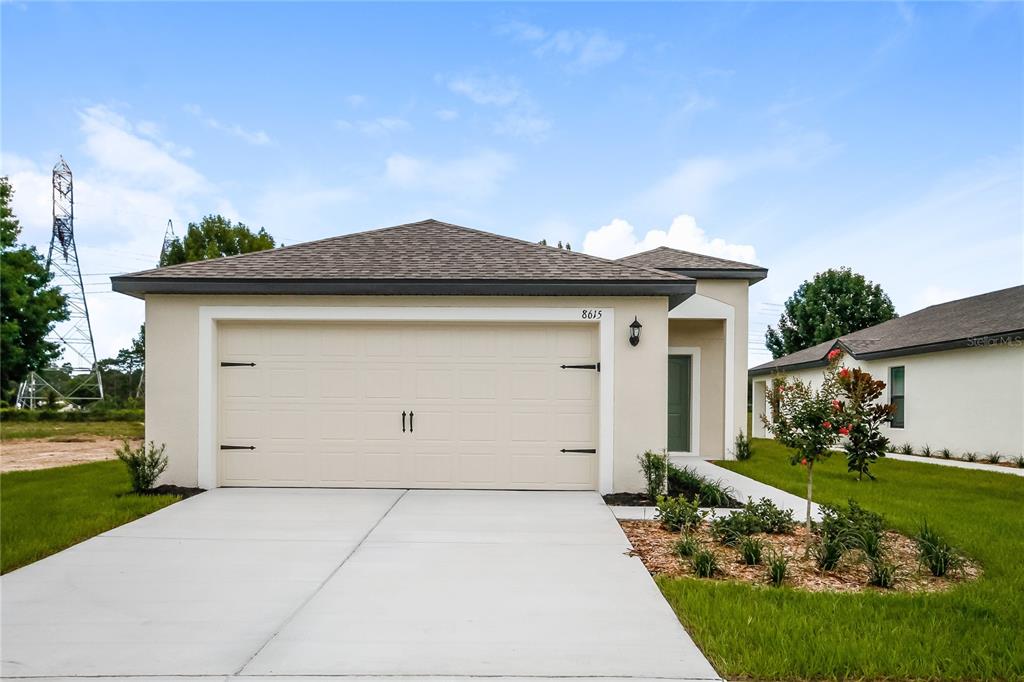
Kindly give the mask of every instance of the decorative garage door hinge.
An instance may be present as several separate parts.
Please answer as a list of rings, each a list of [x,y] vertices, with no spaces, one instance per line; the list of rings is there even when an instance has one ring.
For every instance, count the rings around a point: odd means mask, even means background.
[[[251,445],[247,446],[231,445],[227,445],[221,444],[220,447],[221,450],[255,450],[255,446]]]
[[[596,454],[596,449],[590,448],[592,449],[566,449],[564,448],[559,451],[562,453],[581,453]]]
[[[255,362],[221,362],[220,365],[222,367],[237,367],[242,366],[255,367]]]
[[[564,364],[559,367],[565,369],[592,369],[601,372],[601,365],[599,361],[598,363],[594,364],[590,364],[568,365]]]

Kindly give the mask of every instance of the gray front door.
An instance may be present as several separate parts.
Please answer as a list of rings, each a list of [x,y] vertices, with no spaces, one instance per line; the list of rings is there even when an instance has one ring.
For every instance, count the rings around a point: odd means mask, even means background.
[[[691,452],[692,355],[669,355],[668,360],[668,450],[672,452]]]

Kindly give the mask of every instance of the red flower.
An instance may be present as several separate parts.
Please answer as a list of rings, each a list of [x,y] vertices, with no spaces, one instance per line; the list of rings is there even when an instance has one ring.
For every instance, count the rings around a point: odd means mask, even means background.
[[[838,431],[840,435],[844,435],[845,436],[849,435],[850,431],[850,427],[849,425],[838,428]]]
[[[830,421],[826,421],[821,425],[826,429],[831,429],[832,425]]]
[[[830,351],[827,356],[829,362],[835,361],[843,352],[837,348]]]
[[[848,369],[844,367],[840,370],[839,375],[840,377],[844,379],[848,378],[850,373]]]
[[[841,405],[839,401],[833,398],[832,403],[833,410],[837,411],[840,409]]]
[[[806,458],[802,458],[801,461],[801,465],[806,466],[807,464],[807,460]]]

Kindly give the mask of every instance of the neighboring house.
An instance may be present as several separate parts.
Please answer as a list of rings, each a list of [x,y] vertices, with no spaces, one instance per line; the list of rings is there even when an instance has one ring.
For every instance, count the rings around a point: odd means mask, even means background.
[[[635,457],[648,448],[723,457],[745,415],[748,285],[767,276],[759,267],[665,249],[613,261],[430,220],[242,255],[177,265],[112,278],[113,290],[146,299],[146,439],[165,444],[170,463],[163,480],[185,486],[307,486],[637,490],[642,486]]]
[[[917,451],[926,445],[935,450],[947,448],[957,455],[967,452],[1018,455],[1024,452],[1024,286],[1019,286],[936,305],[832,340],[752,368],[749,373],[753,386],[753,435],[766,436],[760,417],[765,413],[765,397],[773,376],[781,374],[819,383],[829,350],[838,347],[846,353],[843,364],[851,368],[858,367],[887,383],[886,398],[898,407],[890,424],[882,428],[894,448],[909,442]]]

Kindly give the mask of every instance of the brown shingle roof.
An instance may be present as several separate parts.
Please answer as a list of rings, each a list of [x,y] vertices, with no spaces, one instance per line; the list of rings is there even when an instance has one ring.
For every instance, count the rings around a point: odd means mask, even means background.
[[[750,374],[763,374],[778,370],[803,366],[824,365],[828,351],[837,344],[858,359],[894,356],[971,346],[972,341],[1002,337],[1024,341],[1024,285],[935,305],[840,337],[754,367],[750,370]]]
[[[748,279],[752,281],[758,281],[767,277],[767,269],[760,266],[662,246],[654,249],[622,258],[618,262],[663,270],[694,277],[727,277]]]
[[[206,291],[213,293],[224,292],[232,283],[249,282],[248,293],[279,292],[272,284],[289,283],[289,292],[302,293],[300,283],[309,284],[310,293],[329,293],[323,285],[360,284],[365,291],[351,293],[370,293],[371,283],[402,283],[406,288],[415,283],[458,283],[529,283],[535,288],[538,283],[596,283],[601,293],[610,293],[617,286],[624,294],[634,290],[652,295],[691,294],[694,284],[692,278],[631,264],[621,263],[433,220],[424,221],[340,236],[270,250],[148,270],[112,278],[115,290],[127,293]]]

